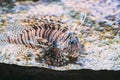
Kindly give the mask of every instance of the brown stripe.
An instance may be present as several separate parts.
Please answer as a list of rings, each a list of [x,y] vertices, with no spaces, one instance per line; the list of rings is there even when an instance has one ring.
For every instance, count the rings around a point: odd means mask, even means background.
[[[65,34],[63,32],[59,37],[58,41],[59,39],[59,41],[63,40],[63,38]]]
[[[66,40],[65,38],[63,42],[65,42],[70,36],[71,35],[67,35]]]
[[[37,32],[38,28],[34,25],[33,29],[35,30],[35,36],[37,36]]]
[[[15,37],[14,40],[15,44],[17,44],[16,39]]]
[[[19,40],[19,36],[17,39],[19,45],[20,44],[21,44]]]
[[[48,29],[46,36],[46,38],[49,42],[49,34],[51,31],[50,27],[49,30]]]
[[[20,34],[20,37],[23,45],[24,44],[25,46],[24,40],[23,42],[22,34]]]
[[[57,31],[58,33],[58,30],[53,30],[50,36],[51,40],[49,41],[52,42],[56,39],[53,38],[56,36],[54,36]]]
[[[25,32],[23,32],[23,36],[24,40],[23,40],[26,45],[24,46],[27,46],[26,42],[27,40],[25,34]]]
[[[30,40],[29,33],[28,29],[27,31],[26,29],[28,40]]]
[[[29,32],[30,41],[31,39],[33,41],[34,40],[33,37],[32,31],[34,31],[30,29]]]
[[[7,40],[10,44],[10,37],[8,35]]]
[[[24,37],[26,42],[26,45],[29,45],[28,42],[27,32],[24,32],[27,30],[23,30],[25,31],[22,33],[24,33]]]
[[[53,36],[51,35],[53,31],[52,28],[48,34],[48,41],[50,41],[50,36]]]
[[[27,31],[26,29],[28,40],[30,40],[29,33],[28,29]],[[32,44],[30,42],[29,45],[33,48]]]
[[[53,35],[53,39],[54,38],[53,40],[57,39],[56,38],[58,33],[58,29]],[[52,41],[51,40],[51,42],[52,42]]]
[[[49,28],[46,30],[44,36],[45,34],[45,39],[47,39],[47,35],[49,31]]]
[[[41,37],[41,32],[42,28],[39,26],[40,30],[39,33],[39,37]]]
[[[55,40],[58,40],[59,36],[64,32],[60,32],[56,38]]]
[[[46,29],[45,28],[42,34],[42,38],[45,38],[45,33]]]
[[[44,38],[46,39],[47,37],[47,33],[49,30],[49,24],[45,24],[45,26],[44,24],[45,30],[43,34],[44,34]]]

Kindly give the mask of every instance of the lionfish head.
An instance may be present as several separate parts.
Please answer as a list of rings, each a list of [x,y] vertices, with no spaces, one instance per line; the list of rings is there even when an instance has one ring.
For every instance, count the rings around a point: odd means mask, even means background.
[[[79,56],[81,47],[80,43],[78,39],[79,38],[75,36],[74,33],[69,33],[69,37],[70,35],[68,42],[68,47],[69,57],[73,58],[77,58]]]

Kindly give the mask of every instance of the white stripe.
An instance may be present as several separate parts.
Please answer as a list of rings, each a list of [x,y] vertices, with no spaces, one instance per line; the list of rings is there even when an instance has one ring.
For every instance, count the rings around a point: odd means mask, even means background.
[[[40,34],[42,38],[43,32],[46,30],[42,28]]]
[[[19,40],[19,44],[23,44],[21,40],[21,36],[19,34],[18,38]]]
[[[45,32],[45,38],[47,39],[48,34],[50,30],[49,27]]]
[[[39,26],[37,32],[37,37],[41,37],[39,35],[40,30]]]
[[[51,42],[55,41],[55,39],[53,35],[55,34],[55,32],[59,31],[57,30],[53,30],[53,31],[50,36],[50,40]]]

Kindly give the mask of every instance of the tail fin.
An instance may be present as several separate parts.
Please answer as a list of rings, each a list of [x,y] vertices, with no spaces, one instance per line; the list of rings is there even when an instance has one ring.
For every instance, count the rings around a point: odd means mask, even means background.
[[[7,40],[7,36],[5,34],[1,33],[0,34],[0,48],[6,45],[7,44],[8,44]]]

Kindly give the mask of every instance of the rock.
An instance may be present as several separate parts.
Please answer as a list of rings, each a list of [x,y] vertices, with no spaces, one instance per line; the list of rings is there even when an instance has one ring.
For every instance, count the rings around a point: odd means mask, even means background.
[[[40,1],[38,0],[32,0],[35,2]]]
[[[0,14],[2,14],[3,10],[1,8],[0,10]]]
[[[5,0],[5,2],[9,3],[13,3],[17,1],[15,0]]]
[[[94,30],[100,31],[104,31],[105,30],[104,27],[95,27]]]
[[[27,52],[27,57],[32,57],[33,55],[33,53],[31,52]]]
[[[104,24],[108,22],[105,21],[100,21],[98,22],[100,26],[104,27],[106,25]]]
[[[56,1],[60,2],[62,0],[41,0],[39,1],[46,2],[58,2]]]
[[[72,10],[70,12],[69,10],[68,16],[69,14],[72,18],[76,19],[80,19],[80,13],[73,10]]]
[[[95,21],[90,19],[91,18],[86,18],[84,24],[85,25],[89,27],[93,27],[93,26],[95,23]]]
[[[117,8],[120,9],[120,4],[119,5],[118,3]]]
[[[115,19],[115,15],[110,15],[103,17],[108,20],[114,21]]]
[[[116,21],[115,24],[119,26],[120,26],[120,19]]]

